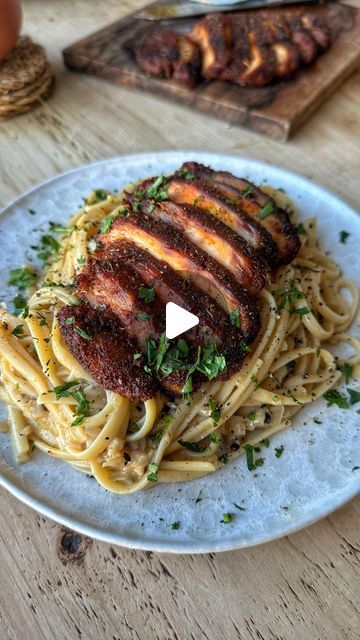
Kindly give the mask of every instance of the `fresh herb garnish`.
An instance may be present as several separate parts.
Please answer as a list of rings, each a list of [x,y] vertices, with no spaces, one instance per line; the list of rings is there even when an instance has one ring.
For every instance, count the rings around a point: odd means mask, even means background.
[[[158,482],[158,474],[157,476],[158,469],[158,465],[154,463],[150,463],[148,468],[148,472],[149,472],[147,476],[147,480],[151,482]]]
[[[143,301],[147,304],[153,302],[155,298],[155,290],[154,286],[150,288],[144,287],[143,286],[139,288],[138,293],[138,298],[141,300],[145,300]]]
[[[178,443],[183,447],[194,453],[201,453],[205,452],[208,448],[207,446],[202,446],[200,445],[196,442],[190,442],[182,440],[178,440]]]
[[[210,436],[210,442],[216,444],[218,444],[220,442],[220,438],[218,436],[214,431]]]
[[[251,412],[245,417],[250,421],[254,421],[256,418],[256,413],[258,413],[255,410]]]
[[[199,503],[202,499],[201,495],[202,491],[203,490],[200,490],[198,495],[196,499],[195,500],[195,504]]]
[[[236,326],[235,327],[240,329],[241,327],[239,311],[238,309],[234,309],[233,311],[229,313],[230,321],[232,326]]]
[[[36,282],[36,274],[31,268],[27,267],[16,269],[10,270],[8,284],[17,286],[20,290],[31,286]]]
[[[75,326],[74,328],[74,332],[81,336],[83,338],[87,340],[91,340],[91,336],[85,331],[78,326]]]
[[[302,307],[300,308],[294,308],[292,311],[297,314],[302,316],[303,315],[310,313],[310,309],[307,307]]]
[[[356,470],[360,469],[360,466],[354,466],[352,469],[352,471],[356,471]]]
[[[150,314],[147,312],[142,311],[140,312],[139,313],[139,318],[142,320],[146,320],[152,318],[152,314]]]
[[[251,376],[251,380],[255,385],[255,389],[258,389],[260,385],[260,382],[255,374],[252,374]]]
[[[243,339],[241,340],[240,341],[239,346],[241,353],[245,353],[250,352],[251,349],[250,348]]]
[[[252,193],[253,189],[254,188],[250,185],[243,190],[241,194],[242,196],[246,197]]]
[[[245,511],[247,509],[241,506],[236,503],[233,503],[234,507],[241,511]]]
[[[255,468],[254,457],[254,448],[253,446],[249,444],[245,444],[244,447],[243,447],[246,453],[246,458],[247,466],[249,471],[253,471],[256,467]]]
[[[100,229],[100,233],[106,233],[111,227],[115,219],[120,216],[126,216],[130,213],[128,209],[124,207],[117,209],[111,213],[106,216],[105,217],[102,222],[102,225]]]
[[[295,226],[296,231],[298,235],[307,235],[307,232],[303,224],[301,222],[296,225]]]
[[[77,416],[71,424],[71,426],[77,426],[83,421],[85,417],[89,415],[89,402],[87,398],[82,390],[78,390],[71,393],[71,397],[76,401],[77,405],[75,412],[76,417]]]
[[[157,426],[157,428],[155,432],[151,433],[149,437],[153,442],[158,443],[159,443],[163,436],[165,432],[170,425],[173,420],[173,416],[169,415],[166,415],[160,422]]]
[[[180,527],[180,521],[176,521],[171,524],[171,528],[174,530],[178,530]]]
[[[349,408],[349,404],[347,398],[342,394],[338,391],[334,389],[330,389],[324,393],[323,396],[324,398],[327,402],[327,406],[329,407],[335,404],[340,408],[345,409]]]
[[[18,325],[11,331],[11,335],[13,335],[21,339],[25,337],[23,334],[24,334],[24,325]]]
[[[58,386],[54,386],[53,392],[55,393],[56,399],[59,399],[63,397],[69,397],[70,394],[69,391],[72,388],[79,385],[79,381],[71,381]]]
[[[146,190],[146,196],[155,200],[160,201],[168,199],[167,188],[167,181],[163,175],[159,175],[155,180]]]
[[[274,210],[274,206],[272,202],[269,202],[260,210],[259,215],[260,219],[264,219],[268,217]]]
[[[188,180],[192,181],[196,179],[196,176],[192,173],[185,167],[182,167],[178,172],[179,175],[186,180]]]
[[[210,416],[215,424],[219,423],[220,415],[221,413],[220,408],[216,402],[213,398],[209,398],[209,406],[211,411]]]
[[[343,230],[339,232],[339,239],[340,243],[345,244],[347,243],[347,240],[348,238],[351,234],[348,232],[344,230]]]
[[[275,448],[275,456],[276,458],[280,458],[284,450],[284,446],[283,445],[279,446],[281,447]]]
[[[218,460],[224,464],[227,464],[228,462],[228,455],[227,453],[223,453],[222,455],[218,457]]]
[[[267,448],[268,448],[270,443],[268,438],[265,438],[260,441],[260,444]]]
[[[66,325],[70,325],[74,323],[75,321],[75,317],[73,316],[69,317],[68,317],[65,322]]]
[[[360,402],[360,391],[355,390],[348,388],[347,389],[347,393],[348,391],[350,401],[350,405],[356,404],[356,403]]]
[[[344,376],[346,384],[348,384],[353,375],[353,365],[346,363],[342,364],[338,368]]]
[[[135,360],[135,361],[141,358],[142,357],[142,353],[141,353],[137,352],[139,353],[134,353],[133,356],[133,360]]]
[[[224,513],[221,521],[220,522],[220,523],[224,523],[226,524],[231,523],[234,517],[234,514],[227,512],[228,513]]]
[[[277,290],[273,292],[274,296],[278,299],[277,309],[278,311],[285,307],[288,302],[290,311],[295,311],[294,306],[295,302],[299,300],[304,298],[304,293],[298,289],[294,285],[294,281],[290,281],[288,288],[282,289]]]
[[[52,235],[48,234],[40,237],[40,243],[38,247],[39,251],[37,253],[37,257],[45,263],[47,263],[53,256],[55,254],[59,251],[60,247],[60,243]]]
[[[312,420],[314,420],[314,423],[318,425],[322,424],[322,421],[321,421],[317,418],[316,417]]]
[[[23,296],[19,295],[13,299],[14,311],[14,315],[18,316],[21,315],[24,319],[28,317],[29,315],[29,307],[27,303],[27,301]]]

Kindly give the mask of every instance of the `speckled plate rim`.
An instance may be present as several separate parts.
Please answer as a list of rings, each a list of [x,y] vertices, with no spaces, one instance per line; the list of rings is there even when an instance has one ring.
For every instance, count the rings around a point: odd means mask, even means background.
[[[251,547],[270,542],[291,534],[315,523],[342,507],[360,492],[360,480],[349,488],[345,489],[314,517],[302,516],[293,523],[288,523],[286,530],[273,529],[271,533],[266,533],[252,542],[239,540],[227,542],[197,541],[186,543],[175,540],[167,542],[160,541],[152,543],[108,531],[100,527],[88,524],[74,517],[69,517],[62,512],[49,506],[44,502],[36,498],[29,492],[21,488],[0,471],[0,485],[25,504],[41,514],[60,524],[70,528],[82,534],[110,544],[122,546],[126,548],[153,551],[161,553],[194,554],[229,551]],[[297,184],[305,189],[309,187],[335,206],[347,209],[347,213],[354,216],[354,222],[359,225],[360,221],[357,212],[332,193],[301,176],[288,170],[259,160],[246,158],[238,155],[214,152],[188,150],[184,149],[154,152],[134,153],[109,157],[93,162],[84,164],[42,181],[27,190],[7,204],[0,211],[0,216],[6,215],[9,209],[40,189],[53,183],[59,179],[84,170],[89,167],[104,165],[110,162],[132,160],[145,161],[149,156],[169,160],[169,155],[173,161],[179,155],[179,162],[184,161],[183,155],[190,156],[200,161],[211,163],[214,159],[222,158],[237,161],[246,161],[249,170],[262,168],[264,172],[275,169],[288,178],[294,178]]]

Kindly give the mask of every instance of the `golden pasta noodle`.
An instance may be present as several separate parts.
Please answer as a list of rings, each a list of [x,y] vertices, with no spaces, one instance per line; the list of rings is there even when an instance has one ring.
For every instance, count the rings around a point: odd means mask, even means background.
[[[316,220],[304,221],[301,249],[291,265],[279,268],[261,294],[262,328],[245,359],[241,370],[227,380],[206,383],[188,398],[174,401],[162,394],[145,402],[134,402],[99,387],[78,363],[62,340],[56,317],[61,305],[77,303],[70,287],[92,249],[93,237],[102,225],[105,217],[114,214],[122,202],[122,195],[105,194],[99,203],[94,193],[88,197],[86,206],[70,220],[68,228],[63,234],[57,258],[45,275],[45,282],[29,297],[27,317],[17,317],[4,310],[0,311],[0,358],[1,378],[0,395],[10,408],[8,425],[17,462],[27,462],[34,446],[47,454],[69,463],[79,470],[93,475],[105,489],[119,494],[131,493],[157,482],[178,482],[193,479],[214,472],[230,460],[289,425],[294,416],[303,406],[316,400],[337,383],[342,375],[338,368],[345,361],[332,355],[331,348],[345,343],[352,351],[346,362],[358,371],[360,364],[360,342],[345,332],[355,316],[358,305],[358,290],[355,284],[342,276],[336,264],[318,248]],[[263,188],[283,206],[293,208],[287,196],[268,187]]]

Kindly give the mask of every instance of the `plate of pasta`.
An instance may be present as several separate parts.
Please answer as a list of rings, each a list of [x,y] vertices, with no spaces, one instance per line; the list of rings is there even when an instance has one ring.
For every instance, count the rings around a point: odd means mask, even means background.
[[[0,361],[1,382],[0,483],[19,498],[48,517],[93,537],[128,547],[171,552],[212,552],[254,545],[291,533],[337,509],[360,490],[360,420],[359,215],[344,203],[308,180],[279,168],[236,156],[186,151],[169,151],[116,157],[80,167],[34,187],[3,210],[0,217],[3,252],[1,258]],[[166,337],[165,309],[170,300],[199,317],[199,324],[175,339]]]

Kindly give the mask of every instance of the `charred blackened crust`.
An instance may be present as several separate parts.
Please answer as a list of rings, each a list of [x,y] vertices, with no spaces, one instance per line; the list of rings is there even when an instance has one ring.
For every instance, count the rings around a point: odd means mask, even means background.
[[[156,221],[135,211],[130,216],[117,218],[109,231],[100,238],[105,247],[121,240],[126,240],[138,245],[147,243],[149,252],[157,258],[163,260],[176,270],[193,272],[201,274],[212,282],[217,287],[228,302],[230,311],[237,307],[240,317],[241,328],[245,341],[253,340],[259,329],[260,323],[259,308],[256,298],[240,287],[230,272],[196,246],[187,240],[183,234],[163,222]]]
[[[139,399],[144,401],[154,396],[157,391],[157,383],[144,370],[145,359],[142,357],[137,360],[133,360],[133,354],[137,352],[137,348],[117,318],[109,313],[105,314],[99,312],[86,305],[81,304],[72,306],[63,306],[58,313],[58,321],[61,334],[73,355],[100,386],[109,391],[113,391],[131,399]]]
[[[230,226],[247,242],[260,258],[266,261],[270,265],[274,262],[277,250],[276,246],[270,234],[255,218],[249,215],[240,205],[225,197],[220,189],[208,179],[207,175],[202,176],[199,171],[196,180],[187,180],[176,176],[169,182],[168,191],[169,198],[176,203],[193,205],[208,212],[221,220],[225,225]]]
[[[276,248],[276,253],[268,263],[272,266],[290,263],[296,255],[300,247],[300,241],[295,228],[292,224],[288,215],[285,211],[277,206],[273,198],[244,178],[238,178],[227,172],[221,171],[215,171],[198,163],[188,162],[183,165],[182,170],[214,185],[224,198],[232,199],[250,216],[256,218],[259,224],[270,234],[272,241]],[[266,217],[261,217],[263,211]]]

